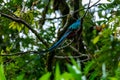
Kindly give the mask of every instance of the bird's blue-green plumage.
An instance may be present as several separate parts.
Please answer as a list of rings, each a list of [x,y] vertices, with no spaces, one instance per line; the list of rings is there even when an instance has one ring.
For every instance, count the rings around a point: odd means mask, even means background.
[[[61,44],[66,38],[69,34],[75,30],[79,29],[81,24],[81,22],[79,18],[78,20],[69,26],[67,30],[61,38],[53,45],[47,50],[45,51],[41,51],[40,54],[47,52],[51,52],[52,51],[61,45]]]
[[[78,20],[69,26],[68,29],[77,30],[80,26],[80,22],[81,24],[80,19],[78,19]]]

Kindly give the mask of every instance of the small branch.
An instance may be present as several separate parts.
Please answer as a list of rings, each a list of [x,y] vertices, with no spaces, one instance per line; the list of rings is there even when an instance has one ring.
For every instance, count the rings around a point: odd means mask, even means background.
[[[79,54],[82,55],[86,55],[81,53],[77,50],[77,49],[70,45],[69,47],[74,51]]]
[[[78,53],[80,55],[78,56],[59,56],[55,55],[54,57],[56,58],[63,59],[74,58],[78,58],[87,57],[85,59],[81,60],[80,61],[80,62],[84,62],[90,60],[90,55],[86,54],[84,54],[80,53],[77,49],[70,45],[69,47],[74,51]]]
[[[55,55],[55,58],[65,59],[68,58],[80,58],[82,56],[59,56]]]
[[[5,17],[19,23],[19,22],[23,24],[34,33],[39,40],[47,47],[48,47],[48,44],[42,39],[43,38],[39,36],[37,32],[33,29],[32,28],[30,24],[29,24],[24,20],[18,17],[19,18],[15,18],[11,16],[4,13],[0,12],[1,16]]]
[[[0,56],[15,56],[28,54],[38,54],[38,51],[27,51],[25,52],[19,52],[12,54],[0,54]]]
[[[68,59],[73,58],[75,59],[76,58],[77,59],[82,57],[84,56],[59,56],[55,55],[54,57],[56,58],[63,59],[67,59],[70,58]],[[84,62],[89,60],[90,59],[88,55],[87,58],[83,60],[80,60],[80,62]]]
[[[98,0],[98,1],[94,3],[94,4],[89,7],[89,9],[94,6],[96,6],[97,3],[101,1],[102,0]]]
[[[89,9],[91,0],[89,0],[88,7],[85,13],[82,18],[84,18],[86,15]]]
[[[63,49],[67,47],[72,44],[72,43],[74,40],[74,39],[68,43],[67,44],[67,45],[57,48],[58,49]]]

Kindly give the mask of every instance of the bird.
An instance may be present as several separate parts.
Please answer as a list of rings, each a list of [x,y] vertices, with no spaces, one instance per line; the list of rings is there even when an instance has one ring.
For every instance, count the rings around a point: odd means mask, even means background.
[[[44,54],[42,53],[50,52],[54,50],[59,47],[68,36],[72,33],[79,29],[80,29],[81,23],[81,19],[76,20],[73,24],[71,24],[61,38],[54,44],[47,50],[43,51],[42,51],[38,54]]]

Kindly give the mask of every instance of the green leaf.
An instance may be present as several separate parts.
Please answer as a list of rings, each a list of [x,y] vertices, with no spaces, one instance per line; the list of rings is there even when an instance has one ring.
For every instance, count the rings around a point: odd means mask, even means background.
[[[62,79],[67,80],[74,80],[74,76],[70,73],[66,72],[64,72],[61,76]]]
[[[92,42],[94,43],[92,44],[96,44],[99,40],[100,36],[98,36],[94,38]]]
[[[0,80],[6,80],[3,67],[3,64],[0,64]]]
[[[68,70],[72,75],[73,77],[74,75],[75,80],[80,80],[80,79],[82,76],[82,74],[80,70],[78,69],[77,68],[74,64],[73,66],[69,64],[67,64],[67,68]]]
[[[34,19],[33,13],[30,11],[29,10],[27,14],[26,18],[27,16],[27,20],[30,24],[34,23],[33,19]]]
[[[108,77],[109,80],[119,80],[115,77]]]
[[[97,71],[93,71],[95,72],[92,72],[89,78],[89,80],[95,80],[96,76],[100,73]]]
[[[23,80],[24,76],[24,74],[22,74],[16,77],[18,78],[15,80]]]
[[[80,62],[79,64],[78,61],[79,63],[78,59],[79,60],[78,58],[76,62],[73,57],[72,59],[71,57],[71,61],[74,66],[76,66],[79,71],[81,68]]]
[[[84,74],[87,75],[91,69],[92,68],[93,68],[94,61],[90,61],[90,63],[89,61],[84,69]]]
[[[118,64],[118,67],[115,72],[115,75],[118,80],[120,79],[120,61]]]
[[[16,28],[15,23],[17,22],[12,22],[9,24],[9,28],[14,28],[12,29]]]
[[[16,14],[19,18],[21,14],[21,9],[19,8],[14,12],[15,16]]]
[[[61,76],[60,71],[60,69],[58,63],[56,64],[55,75],[55,80],[59,79],[57,80],[59,80]]]
[[[11,22],[9,25],[9,29],[10,28],[15,30],[16,29],[20,32],[22,30],[23,26],[23,24],[18,23],[14,21],[15,22]]]
[[[29,31],[29,30],[26,26],[24,30],[27,35]]]
[[[49,72],[48,72],[45,74],[40,78],[38,79],[41,80],[50,80],[51,73]]]

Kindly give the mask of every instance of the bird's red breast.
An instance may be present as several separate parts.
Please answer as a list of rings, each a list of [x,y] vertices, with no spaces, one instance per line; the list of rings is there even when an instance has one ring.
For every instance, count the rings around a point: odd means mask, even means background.
[[[79,29],[79,30],[71,32],[67,37],[69,39],[70,39],[74,38],[77,34],[81,34],[81,29]]]

